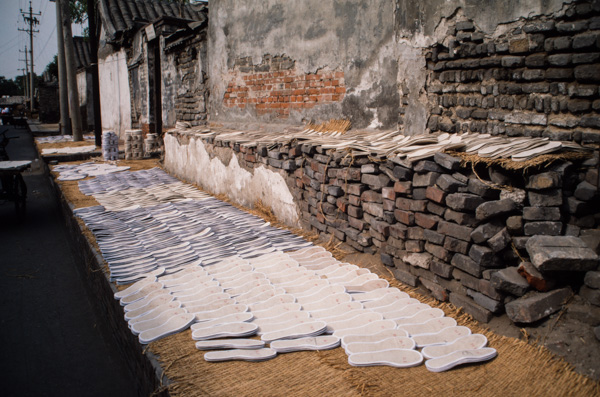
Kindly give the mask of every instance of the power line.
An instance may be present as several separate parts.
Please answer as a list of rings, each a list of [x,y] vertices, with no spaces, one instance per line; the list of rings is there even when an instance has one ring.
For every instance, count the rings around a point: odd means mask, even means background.
[[[32,9],[31,0],[30,0],[29,5],[29,12],[23,11],[21,8],[21,13],[26,23],[28,23],[29,27],[25,29],[19,29],[20,31],[24,31],[29,34],[30,44],[30,60],[31,64],[30,73],[30,109],[33,113],[34,107],[34,62],[33,41],[33,37],[34,33],[38,33],[40,30],[34,30],[33,26],[39,24],[39,19],[38,21],[37,16],[41,16],[41,13],[33,13]]]
[[[49,43],[50,39],[53,38],[53,35],[56,29],[56,27],[55,25],[52,31],[49,35],[41,51],[39,52],[38,53],[35,59],[37,62],[42,55],[43,55],[48,43]]]
[[[17,39],[18,39],[19,35],[18,33],[17,35],[7,40],[6,41],[4,44],[0,44],[0,49],[6,46],[7,45],[12,44],[10,43]]]
[[[20,44],[19,42],[15,42],[12,46],[5,49],[1,52],[0,51],[0,55],[1,55],[12,49]]]

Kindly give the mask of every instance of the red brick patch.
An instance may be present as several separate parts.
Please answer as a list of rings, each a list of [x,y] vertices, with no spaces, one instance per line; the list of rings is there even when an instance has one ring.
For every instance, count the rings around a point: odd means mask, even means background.
[[[265,73],[250,73],[236,72],[241,75],[241,79],[236,79],[228,84],[222,103],[229,108],[255,108],[258,114],[276,113],[281,117],[287,117],[292,109],[310,109],[317,105],[339,102],[344,98],[346,91],[343,72],[324,71],[320,69],[317,73],[297,74],[294,70]]]

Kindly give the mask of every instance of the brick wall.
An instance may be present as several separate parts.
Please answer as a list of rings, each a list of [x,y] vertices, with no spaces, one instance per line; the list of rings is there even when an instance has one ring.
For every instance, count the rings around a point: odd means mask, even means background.
[[[530,291],[537,295],[547,290],[562,298],[569,291],[586,291],[583,281],[584,272],[571,272],[570,265],[561,272],[539,273],[531,266],[518,267],[529,256],[525,245],[535,235],[584,237],[600,225],[600,217],[592,204],[598,200],[598,157],[570,162],[563,161],[522,171],[507,171],[500,167],[462,166],[460,159],[446,154],[438,154],[433,158],[412,163],[397,161],[376,161],[366,157],[355,157],[308,144],[248,147],[231,142],[221,141],[217,138],[202,138],[210,153],[217,147],[229,149],[237,157],[241,167],[250,171],[259,166],[264,166],[283,175],[298,207],[302,227],[343,242],[361,252],[378,254],[398,280],[410,285],[424,287],[437,299],[454,303],[479,320],[486,321],[505,311],[505,306]],[[520,283],[512,284],[504,279],[507,273],[520,278],[518,271],[532,280],[529,286],[523,277]]]
[[[462,132],[474,131],[513,136],[543,136],[555,140],[573,140],[577,142],[600,143],[600,20],[598,4],[579,1],[569,7],[563,16],[556,18],[538,17],[513,23],[507,33],[495,38],[484,35],[470,20],[462,20],[451,26],[445,41],[448,45],[436,45],[427,55],[429,75],[426,89],[430,110],[430,114],[427,126],[431,131]],[[403,98],[400,113],[403,118],[407,98]]]
[[[227,87],[223,102],[226,107],[243,109],[250,108],[255,110],[258,115],[271,113],[283,118],[287,117],[293,109],[309,109],[322,104],[341,102],[346,92],[343,72],[335,71],[320,70],[315,73],[302,74],[296,71],[292,60],[284,56],[274,56],[266,55],[261,64],[253,65],[250,58],[241,58],[237,60],[232,79]]]
[[[175,101],[176,121],[186,121],[195,126],[205,123],[207,118],[207,112],[206,103],[208,99],[208,91],[206,85],[207,78],[203,68],[199,68],[202,70],[198,75],[198,63],[202,62],[206,55],[206,40],[204,34],[198,34],[184,46],[179,47],[175,55],[175,65],[180,80],[178,82],[179,86],[176,90]]]

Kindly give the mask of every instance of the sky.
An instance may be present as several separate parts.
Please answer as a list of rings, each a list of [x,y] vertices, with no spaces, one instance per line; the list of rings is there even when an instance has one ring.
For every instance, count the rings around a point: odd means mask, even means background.
[[[20,69],[25,68],[25,54],[21,52],[27,47],[29,53],[29,35],[25,32],[17,30],[27,28],[20,10],[29,12],[29,0],[0,0],[0,75],[12,80],[18,75],[24,74]],[[33,13],[43,13],[35,18],[41,23],[33,28],[40,31],[34,34],[34,70],[37,75],[41,75],[45,69],[47,64],[51,62],[57,53],[56,24],[55,3],[48,0],[31,0],[31,4]],[[83,35],[83,27],[80,25],[73,25],[73,35]]]

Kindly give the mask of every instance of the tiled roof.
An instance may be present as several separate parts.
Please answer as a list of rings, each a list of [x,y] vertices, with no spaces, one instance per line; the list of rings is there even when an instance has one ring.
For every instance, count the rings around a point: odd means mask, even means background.
[[[74,44],[75,56],[76,67],[78,70],[90,66],[91,62],[90,47],[89,42],[84,37],[78,36],[74,36],[73,39]]]
[[[109,41],[117,41],[127,34],[149,23],[154,22],[164,17],[169,17],[181,19],[193,22],[201,22],[207,20],[208,7],[204,4],[182,4],[169,0],[99,0],[102,22]]]

